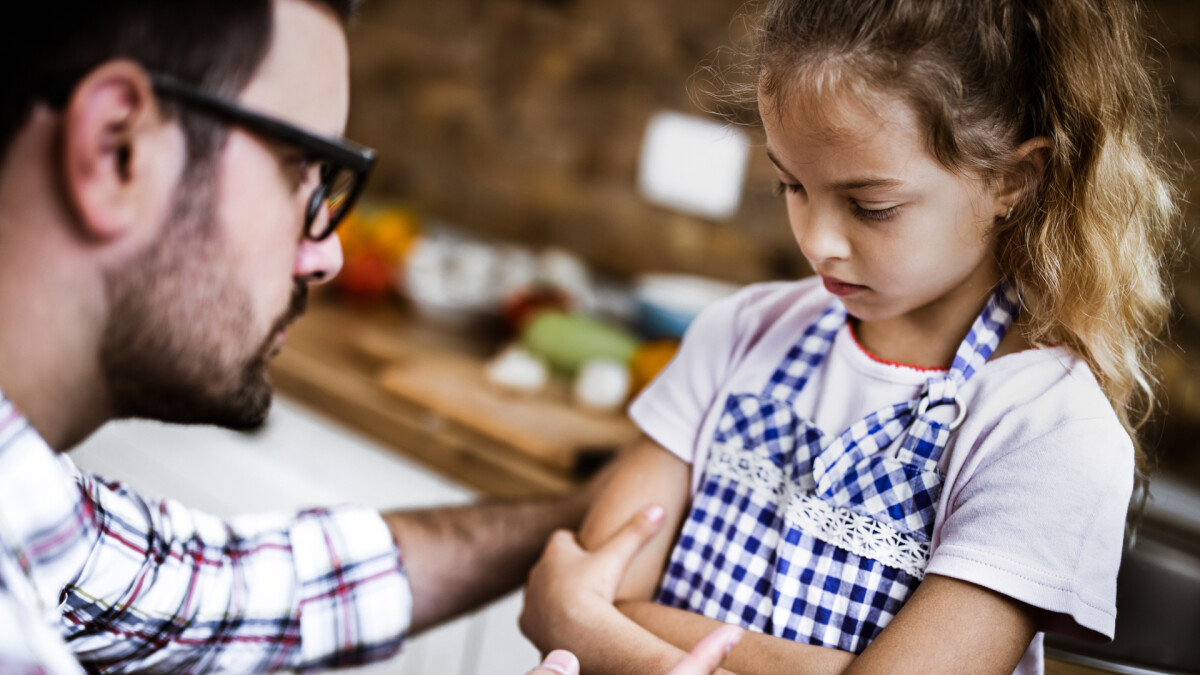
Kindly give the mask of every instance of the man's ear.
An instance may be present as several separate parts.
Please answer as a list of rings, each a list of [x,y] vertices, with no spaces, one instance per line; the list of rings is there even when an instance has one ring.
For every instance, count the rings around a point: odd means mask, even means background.
[[[1035,137],[1024,142],[1014,150],[1011,156],[1008,170],[1001,176],[995,196],[996,217],[1007,219],[1022,201],[1034,195],[1044,179],[1045,170],[1049,162],[1052,145],[1047,137]]]
[[[100,240],[108,240],[138,228],[152,212],[158,211],[161,205],[154,202],[167,199],[163,177],[153,174],[164,166],[159,153],[170,152],[165,126],[148,74],[138,63],[126,60],[113,60],[91,71],[75,88],[63,114],[61,144],[62,178],[67,199],[73,208],[83,235]]]

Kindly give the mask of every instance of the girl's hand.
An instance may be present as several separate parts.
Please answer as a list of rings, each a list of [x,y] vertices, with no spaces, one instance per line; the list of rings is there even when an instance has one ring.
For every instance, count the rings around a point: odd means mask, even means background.
[[[589,622],[602,620],[609,615],[620,615],[613,604],[616,592],[632,559],[661,526],[663,518],[663,508],[655,505],[643,509],[593,552],[585,551],[572,533],[561,529],[552,536],[541,558],[530,573],[525,593],[525,603],[520,619],[521,631],[544,652],[555,646],[575,644],[576,639],[586,639]]]
[[[695,646],[682,661],[669,671],[666,675],[708,675],[716,671],[729,653],[740,640],[744,633],[744,629],[731,625],[715,629],[699,642]]]
[[[735,626],[726,626],[713,631],[696,645],[687,656],[665,675],[710,675],[717,670],[725,657],[742,636],[744,630]],[[549,654],[539,666],[527,674],[530,675],[579,675],[579,662],[570,651],[556,650]]]

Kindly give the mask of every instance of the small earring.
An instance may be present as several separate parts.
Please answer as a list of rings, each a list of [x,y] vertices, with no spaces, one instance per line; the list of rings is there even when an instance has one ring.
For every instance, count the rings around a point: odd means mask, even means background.
[[[1013,213],[1014,207],[1013,205],[1010,205],[1008,210],[1004,218],[1005,221],[1011,220],[1010,219]]]

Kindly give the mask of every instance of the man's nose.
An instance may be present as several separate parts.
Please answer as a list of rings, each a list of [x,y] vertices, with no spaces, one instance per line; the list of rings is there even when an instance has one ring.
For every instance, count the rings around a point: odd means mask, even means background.
[[[296,252],[293,276],[299,282],[310,284],[320,284],[328,281],[337,275],[343,264],[343,256],[340,240],[336,234],[332,234],[321,241],[314,241],[306,238],[301,241]]]

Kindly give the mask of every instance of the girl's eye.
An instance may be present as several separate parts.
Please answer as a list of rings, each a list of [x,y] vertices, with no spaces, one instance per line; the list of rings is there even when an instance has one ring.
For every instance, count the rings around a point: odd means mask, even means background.
[[[776,193],[780,195],[783,195],[787,193],[796,194],[801,194],[805,191],[803,185],[796,183],[787,183],[780,181],[777,186]]]
[[[863,207],[855,200],[850,200],[852,212],[855,217],[864,221],[884,221],[893,218],[898,211],[899,207],[895,206],[882,209],[867,209]]]

